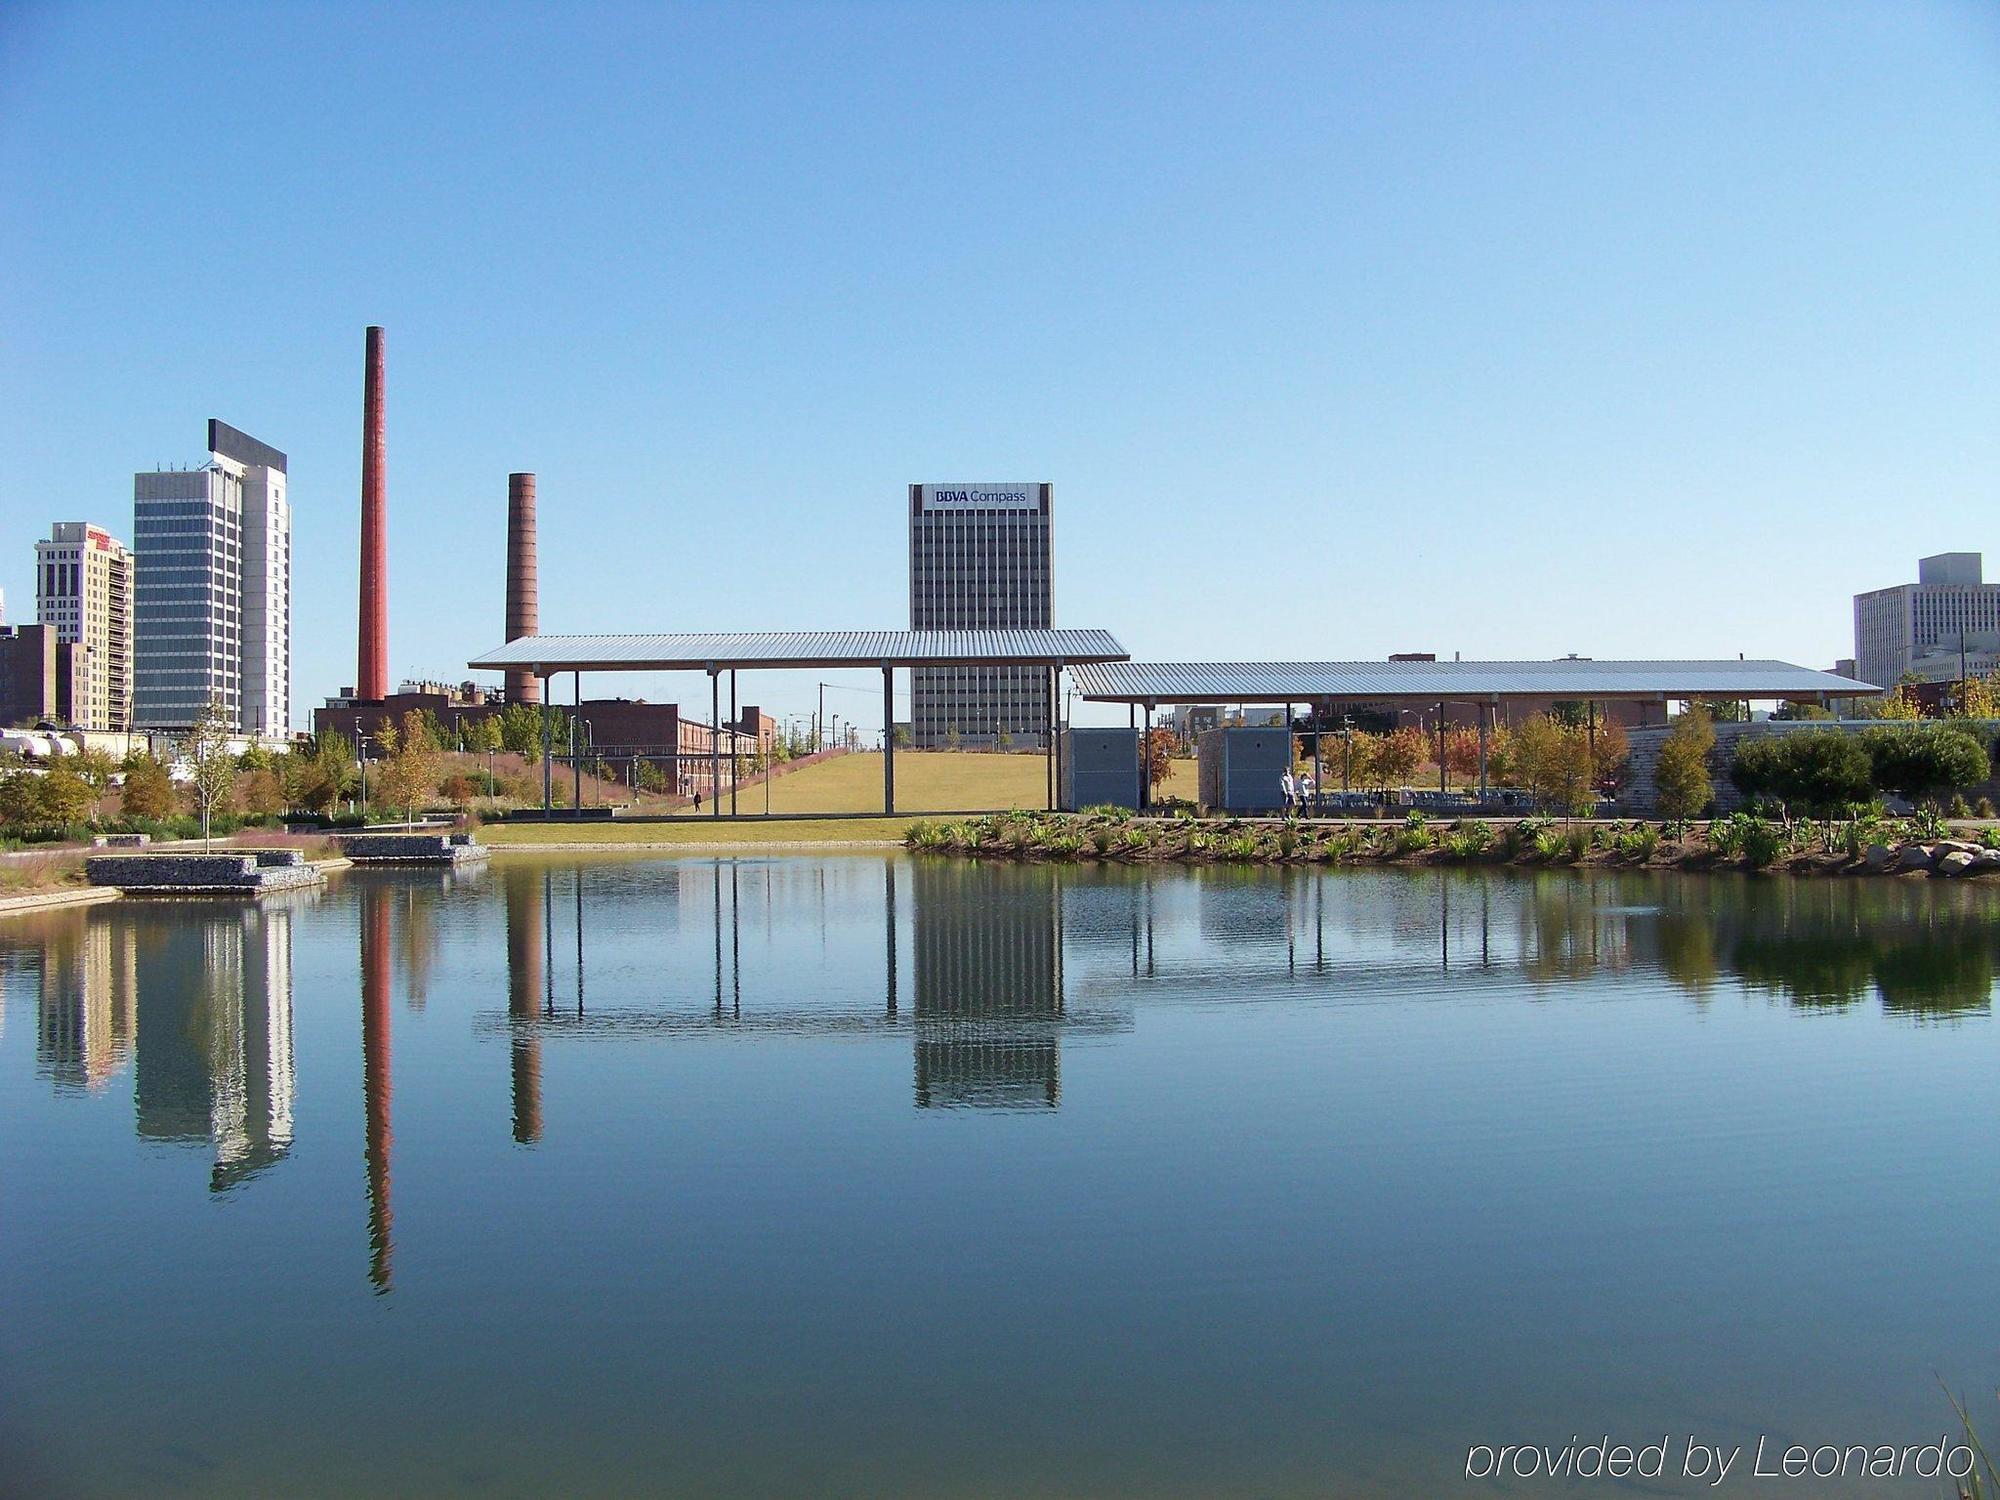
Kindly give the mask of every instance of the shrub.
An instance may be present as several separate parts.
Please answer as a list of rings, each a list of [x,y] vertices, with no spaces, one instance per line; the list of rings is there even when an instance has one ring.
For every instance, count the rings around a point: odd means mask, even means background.
[[[1809,730],[1747,736],[1739,742],[1730,773],[1733,783],[1748,797],[1770,796],[1782,801],[1788,809],[1827,816],[1866,799],[1871,792],[1873,767],[1869,751],[1853,736],[1837,730]]]
[[[1904,728],[1887,726],[1868,729],[1860,737],[1871,761],[1873,786],[1914,800],[1986,781],[1992,767],[1985,749],[1965,731],[1949,728]]]
[[[1659,752],[1655,773],[1658,808],[1664,820],[1681,821],[1699,816],[1712,799],[1713,790],[1706,759],[1716,742],[1711,718],[1698,706],[1691,706],[1676,719]]]
[[[1532,846],[1536,855],[1545,860],[1554,861],[1563,857],[1568,847],[1564,831],[1552,825],[1546,825],[1537,829],[1532,836]]]
[[[1619,853],[1636,863],[1643,863],[1651,859],[1657,849],[1660,839],[1659,831],[1647,825],[1639,825],[1616,835],[1616,847]]]

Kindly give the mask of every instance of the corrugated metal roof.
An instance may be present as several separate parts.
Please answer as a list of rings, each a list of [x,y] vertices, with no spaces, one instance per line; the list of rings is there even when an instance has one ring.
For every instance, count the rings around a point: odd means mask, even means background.
[[[470,660],[471,669],[525,669],[533,672],[683,670],[754,666],[770,668],[865,666],[1046,664],[1123,661],[1128,653],[1104,630],[1048,629],[1001,631],[863,631],[548,635],[524,637]]]
[[[1446,701],[1524,696],[1761,699],[1869,694],[1880,690],[1850,678],[1773,660],[1613,661],[1562,659],[1553,661],[1489,662],[1150,663],[1128,661],[1079,666],[1072,676],[1078,691],[1088,700],[1137,702],[1262,703],[1324,699]]]

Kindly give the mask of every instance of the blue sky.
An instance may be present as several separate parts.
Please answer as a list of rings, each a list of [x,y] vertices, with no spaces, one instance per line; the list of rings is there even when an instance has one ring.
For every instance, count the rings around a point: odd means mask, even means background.
[[[907,624],[904,487],[913,480],[1051,480],[1057,487],[1057,623],[1111,628],[1142,658],[1366,658],[1423,649],[1472,657],[1773,655],[1821,665],[1851,650],[1850,594],[1913,576],[1919,553],[1999,548],[2000,10],[1984,4],[1396,4],[1289,7],[37,5],[0,8],[0,435],[14,459],[0,511],[0,577],[14,621],[32,616],[32,543],[52,518],[93,518],[129,536],[132,471],[197,458],[213,414],[289,451],[296,545],[296,707],[353,680],[362,327],[388,327],[393,674],[450,676],[500,637],[505,474],[539,472],[544,629],[869,627]],[[804,709],[808,679],[745,681],[745,700]],[[692,703],[705,689],[686,677],[625,687]]]

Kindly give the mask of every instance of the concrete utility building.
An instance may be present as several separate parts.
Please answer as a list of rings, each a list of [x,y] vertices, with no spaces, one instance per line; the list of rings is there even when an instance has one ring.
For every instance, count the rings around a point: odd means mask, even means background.
[[[912,484],[909,488],[911,629],[916,632],[1045,630],[1052,626],[1052,485],[1045,483]],[[1046,671],[1001,665],[916,668],[911,675],[911,739],[917,747],[992,745],[1003,736],[1017,745],[1043,745],[1049,721],[1050,683]]]
[[[1984,583],[1982,553],[1960,551],[1919,559],[1917,581],[1854,595],[1855,666],[1858,677],[1888,688],[1928,658],[1949,658],[1950,675],[1954,678],[1960,649],[2000,650],[2000,583]],[[1933,661],[1930,672],[1945,669]]]
[[[86,522],[55,522],[48,540],[37,543],[37,613],[39,622],[54,629],[59,641],[71,647],[74,669],[73,723],[84,729],[123,732],[132,728],[133,612],[133,558],[129,549],[105,530]]]
[[[138,473],[134,485],[134,724],[147,729],[180,729],[191,725],[210,701],[217,701],[241,734],[282,737],[290,732],[291,660],[291,527],[285,454],[214,419],[208,427],[209,460],[195,468]]]

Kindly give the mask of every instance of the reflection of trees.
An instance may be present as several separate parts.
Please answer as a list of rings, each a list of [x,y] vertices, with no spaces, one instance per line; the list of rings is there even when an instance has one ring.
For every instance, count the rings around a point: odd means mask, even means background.
[[[1808,1010],[1851,1006],[1875,989],[1886,1012],[1909,1017],[1948,1016],[1988,1009],[2000,943],[2000,915],[1990,907],[1990,894],[1976,889],[1899,882],[1825,879],[1692,877],[1664,880],[1657,891],[1661,906],[1651,934],[1661,968],[1673,982],[1701,994],[1714,982],[1720,954],[1746,985]]]
[[[1523,969],[1538,982],[1585,976],[1606,969],[1623,970],[1631,963],[1629,924],[1606,913],[1606,891],[1616,889],[1616,882],[1603,883],[1576,875],[1539,872],[1531,879],[1529,895],[1519,906],[1519,948]]]

